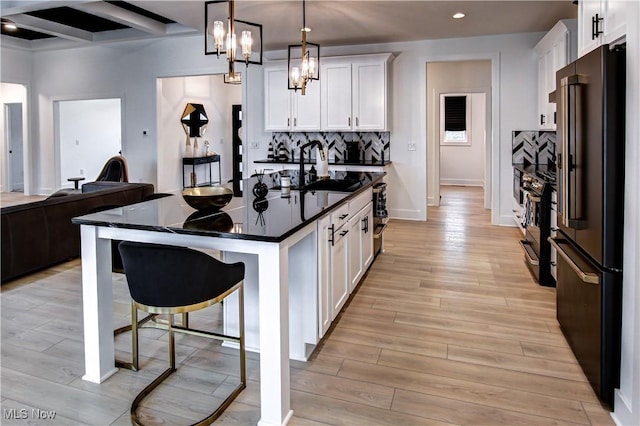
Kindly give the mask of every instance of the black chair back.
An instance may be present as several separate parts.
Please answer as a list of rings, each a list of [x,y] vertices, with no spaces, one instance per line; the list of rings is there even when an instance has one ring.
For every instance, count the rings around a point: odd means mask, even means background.
[[[244,264],[240,262],[232,264],[223,263],[204,253],[188,248],[154,244],[123,241],[119,247],[132,299],[138,303],[148,306],[161,307],[172,307],[193,305],[214,299],[230,290],[244,278]]]

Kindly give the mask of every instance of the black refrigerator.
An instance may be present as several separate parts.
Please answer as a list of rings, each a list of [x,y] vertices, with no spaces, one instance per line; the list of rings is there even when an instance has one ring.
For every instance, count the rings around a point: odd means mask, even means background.
[[[625,53],[624,46],[611,49],[608,45],[603,45],[557,72],[558,154],[557,158],[558,180],[558,235],[550,241],[557,251],[557,319],[566,338],[591,385],[602,402],[612,408],[615,388],[619,386],[620,364],[624,183],[625,107]]]

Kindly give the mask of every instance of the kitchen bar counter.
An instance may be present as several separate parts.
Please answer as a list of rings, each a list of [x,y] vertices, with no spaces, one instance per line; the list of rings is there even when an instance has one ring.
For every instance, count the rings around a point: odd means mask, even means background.
[[[341,166],[369,166],[382,167],[387,166],[391,164],[391,160],[386,160],[382,161],[378,160],[375,161],[371,160],[365,160],[357,162],[339,161],[333,161],[329,160],[328,163],[331,167],[332,165]],[[255,160],[254,163],[257,164],[266,164],[289,165],[295,165],[299,164],[299,160],[283,160],[283,161],[275,159],[264,159],[260,160]],[[309,160],[305,159],[303,164],[314,165],[316,164],[315,158],[314,160]]]
[[[85,365],[84,380],[101,383],[117,372],[114,357],[111,256],[111,240],[124,240],[146,242],[215,250],[232,255],[252,255],[256,260],[246,273],[245,281],[255,281],[259,288],[258,301],[260,364],[261,425],[282,425],[287,423],[293,414],[290,406],[289,349],[290,330],[289,313],[289,276],[292,270],[296,276],[307,267],[309,259],[301,254],[311,253],[317,238],[316,220],[381,180],[384,174],[364,174],[362,185],[350,192],[308,191],[291,190],[288,198],[283,198],[280,190],[270,190],[265,198],[258,198],[249,190],[245,190],[243,197],[236,198],[218,214],[202,214],[189,207],[179,195],[157,199],[75,218],[73,222],[81,225],[83,306]],[[259,181],[254,177],[243,182],[245,188],[250,189]],[[267,175],[264,179],[273,179]]]

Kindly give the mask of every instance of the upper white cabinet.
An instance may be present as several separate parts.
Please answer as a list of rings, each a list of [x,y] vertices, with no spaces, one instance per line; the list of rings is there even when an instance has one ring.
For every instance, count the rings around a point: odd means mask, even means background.
[[[264,70],[265,104],[265,131],[320,131],[320,85],[318,81],[313,82],[306,87],[306,93],[303,97],[300,90],[296,91],[288,90],[287,62],[270,63]]]
[[[626,4],[629,0],[581,0],[578,4],[578,19],[579,23],[578,48],[578,55],[582,56],[602,44],[612,44],[618,41],[624,37],[626,33]]]
[[[541,130],[556,130],[556,103],[549,102],[549,94],[555,91],[556,87],[556,72],[561,68],[576,59],[576,32],[577,24],[575,19],[561,20],[542,38],[535,48],[538,55],[538,125]]]
[[[335,58],[323,58],[321,65],[321,125],[323,130],[330,131],[381,131],[388,130],[387,118],[388,114],[388,65],[392,58],[392,54],[380,54]]]
[[[264,66],[265,114],[265,131],[388,131],[388,65],[393,58],[392,54],[375,54],[354,56],[320,58],[320,81],[314,81],[307,85],[305,96],[288,89],[287,61],[274,61]]]

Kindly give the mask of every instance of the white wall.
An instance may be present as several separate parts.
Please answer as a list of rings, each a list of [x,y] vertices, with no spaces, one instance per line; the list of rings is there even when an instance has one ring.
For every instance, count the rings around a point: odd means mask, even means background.
[[[182,158],[185,154],[187,138],[183,129],[180,119],[187,103],[196,103],[203,104],[209,120],[205,134],[197,140],[200,151],[197,156],[204,156],[204,142],[209,141],[209,151],[214,151],[221,156],[221,171],[223,184],[232,178],[232,105],[242,103],[242,86],[236,85],[224,84],[222,75],[210,76],[158,78],[158,142],[157,147],[158,153],[157,192],[174,192],[182,189]],[[195,167],[199,183],[209,178],[208,166]],[[212,171],[213,179],[218,180],[218,165],[214,163]],[[195,138],[191,138],[191,147],[193,148]],[[185,172],[188,184],[189,173]]]
[[[64,101],[58,102],[59,142],[59,152],[60,164],[57,187],[73,188],[74,184],[66,180],[71,177],[85,177],[86,181],[79,184],[95,180],[109,158],[118,155],[121,148],[121,99],[92,99],[90,100]]]

